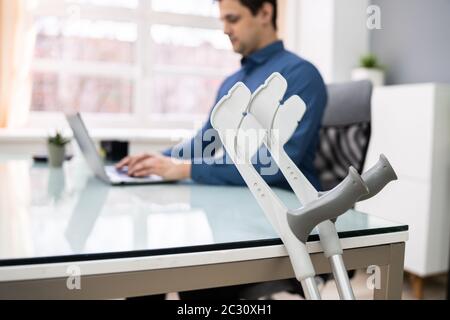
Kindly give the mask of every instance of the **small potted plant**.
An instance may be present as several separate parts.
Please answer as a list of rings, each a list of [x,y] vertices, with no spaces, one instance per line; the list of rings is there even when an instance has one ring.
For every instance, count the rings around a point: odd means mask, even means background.
[[[49,163],[51,167],[57,168],[62,167],[65,157],[66,150],[66,146],[70,141],[70,139],[64,138],[60,132],[56,132],[56,134],[48,138],[48,143],[47,143]]]
[[[383,86],[385,82],[385,73],[383,67],[379,65],[377,57],[373,54],[368,54],[361,57],[360,62],[360,66],[352,71],[352,80],[356,81],[361,80],[370,80],[374,86]]]

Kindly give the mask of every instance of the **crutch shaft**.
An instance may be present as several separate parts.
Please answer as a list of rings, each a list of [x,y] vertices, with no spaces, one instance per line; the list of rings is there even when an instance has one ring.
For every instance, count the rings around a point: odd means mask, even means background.
[[[314,277],[310,277],[301,281],[301,284],[304,291],[305,297],[305,298],[309,300],[321,300],[321,297]]]
[[[347,271],[346,269],[341,255],[334,255],[329,258],[330,263],[332,268],[332,270],[336,283],[339,295],[342,300],[355,300],[354,294],[351,286]]]

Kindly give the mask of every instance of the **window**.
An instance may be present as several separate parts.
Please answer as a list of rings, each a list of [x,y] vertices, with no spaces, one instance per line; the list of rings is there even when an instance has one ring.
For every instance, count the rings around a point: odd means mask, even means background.
[[[218,6],[211,0],[38,0],[38,4],[34,10],[34,23],[37,35],[34,55],[33,76],[32,111],[41,112],[72,111],[76,110],[89,113],[114,115],[118,117],[126,115],[139,119],[154,115],[185,118],[207,113],[213,105],[217,89],[224,77],[234,71],[239,66],[239,56],[233,53],[229,41],[222,31],[218,16]]]

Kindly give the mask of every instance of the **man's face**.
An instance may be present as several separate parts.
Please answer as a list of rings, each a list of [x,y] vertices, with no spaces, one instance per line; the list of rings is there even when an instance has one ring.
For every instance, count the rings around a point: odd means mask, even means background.
[[[249,55],[256,50],[260,41],[262,27],[265,22],[258,13],[255,17],[249,9],[242,5],[239,0],[222,0],[219,2],[220,14],[220,18],[223,23],[224,33],[228,35],[232,44],[234,51],[245,56]]]

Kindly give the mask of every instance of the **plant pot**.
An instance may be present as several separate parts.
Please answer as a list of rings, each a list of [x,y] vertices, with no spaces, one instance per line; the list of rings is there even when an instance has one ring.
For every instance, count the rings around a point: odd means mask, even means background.
[[[49,143],[51,144],[47,144],[48,151],[49,165],[54,168],[58,168],[62,167],[65,157],[65,146],[61,146],[53,144]]]
[[[382,86],[385,84],[385,74],[383,70],[372,68],[357,68],[352,71],[352,77],[351,77],[353,81],[366,80],[370,80],[373,84],[375,87]]]

